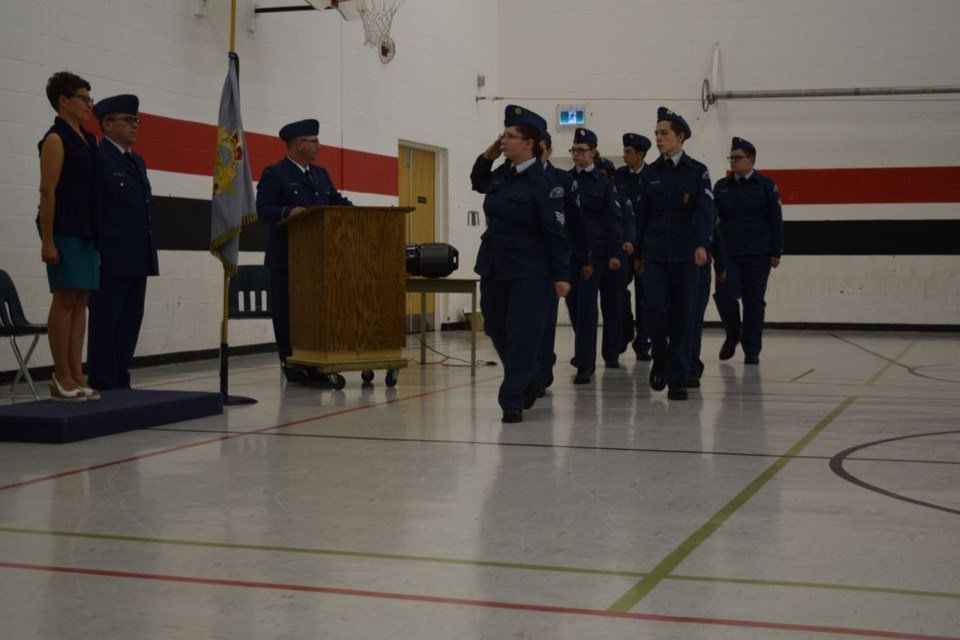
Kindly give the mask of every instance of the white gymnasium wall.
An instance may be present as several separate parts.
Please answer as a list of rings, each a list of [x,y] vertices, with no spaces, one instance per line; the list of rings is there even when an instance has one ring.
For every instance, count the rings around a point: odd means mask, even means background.
[[[960,3],[953,0],[684,0],[500,0],[500,84],[486,90],[499,107],[515,100],[553,119],[557,103],[586,102],[589,106],[587,126],[598,133],[601,152],[621,164],[621,133],[635,130],[652,138],[657,106],[665,105],[686,116],[694,133],[685,150],[708,166],[714,181],[724,174],[731,136],[741,135],[758,145],[758,169],[960,166],[960,95],[806,100],[726,101],[703,113],[700,102],[701,82],[710,75],[715,46],[719,44],[718,89],[755,90],[902,86],[960,86]],[[787,255],[770,280],[767,321],[793,323],[960,324],[960,256],[793,256]],[[897,220],[960,219],[960,204],[821,205],[785,206],[786,220]],[[553,136],[558,166],[569,166],[570,131]],[[717,319],[711,304],[707,319]]]
[[[441,219],[437,235],[460,249],[463,275],[470,273],[482,228],[467,226],[467,211],[480,209],[482,198],[470,191],[468,175],[474,159],[500,129],[505,96],[552,117],[557,102],[584,101],[590,105],[589,126],[599,133],[602,151],[616,158],[623,130],[652,131],[656,107],[664,103],[687,116],[695,133],[687,149],[720,177],[730,136],[743,135],[760,146],[759,168],[956,166],[960,157],[960,122],[957,97],[801,101],[721,102],[704,115],[699,106],[700,83],[709,72],[716,42],[720,44],[719,89],[763,89],[960,84],[960,3],[950,0],[679,1],[643,0],[407,0],[392,25],[399,52],[391,64],[381,65],[374,51],[361,45],[360,23],[345,22],[333,11],[260,15],[253,33],[246,29],[253,0],[239,0],[237,39],[244,124],[248,131],[273,135],[287,121],[313,116],[321,121],[320,139],[328,145],[395,157],[398,140],[438,150]],[[91,80],[95,97],[133,91],[150,114],[214,124],[229,44],[229,0],[208,0],[204,16],[194,16],[197,0],[1,0],[0,5],[0,267],[12,273],[31,319],[44,321],[50,301],[35,228],[38,176],[36,144],[54,117],[43,94],[46,77],[67,68]],[[959,324],[957,256],[787,257],[771,281],[767,318],[776,322]],[[204,252],[162,251],[160,276],[149,281],[147,313],[138,350],[140,356],[211,349],[218,345],[222,279],[218,262]],[[787,220],[960,218],[954,204],[786,207]],[[210,178],[151,170],[156,195],[208,199]],[[268,322],[231,322],[231,345],[256,344],[273,340]],[[458,322],[467,297],[448,296],[438,311],[440,322]],[[391,196],[347,192],[356,203],[393,204]],[[9,350],[0,350],[0,372],[16,368]],[[31,364],[51,364],[46,344],[42,343]],[[570,134],[559,134],[555,144],[561,164]],[[300,0],[260,0],[260,6],[297,4]],[[261,254],[243,254],[241,263],[260,263]],[[486,75],[486,88],[477,91],[476,74]]]
[[[245,130],[273,135],[286,122],[307,117],[320,119],[322,144],[396,157],[398,139],[437,149],[442,163],[440,236],[460,248],[466,272],[472,267],[480,230],[466,225],[466,210],[479,208],[480,198],[470,192],[468,175],[475,154],[496,131],[490,106],[476,101],[476,75],[482,72],[493,85],[497,80],[497,6],[495,0],[408,0],[394,20],[392,33],[399,50],[391,64],[382,65],[373,49],[363,46],[360,22],[344,22],[336,11],[260,14],[253,32],[247,30],[253,0],[239,0],[236,49],[239,55],[242,108]],[[50,300],[35,225],[39,179],[37,143],[55,116],[44,96],[45,79],[53,72],[66,68],[90,80],[95,98],[130,92],[140,95],[141,109],[151,114],[215,125],[229,46],[229,0],[207,0],[203,17],[194,16],[197,0],[1,0],[0,5],[0,267],[12,273],[31,321],[45,322]],[[218,261],[204,251],[160,251],[161,276],[149,280],[146,315],[136,355],[142,356],[217,348],[222,310],[222,273]],[[210,199],[211,178],[152,170],[150,176],[155,195]],[[269,322],[231,322],[231,345],[266,343],[274,340]],[[396,205],[394,196],[345,192],[357,204]],[[458,321],[463,302],[453,301],[440,310],[440,321]],[[37,366],[52,364],[45,340],[30,363]],[[0,372],[17,368],[9,349],[1,349]],[[301,0],[259,0],[258,6],[298,5]],[[261,263],[262,253],[241,253],[241,263]]]

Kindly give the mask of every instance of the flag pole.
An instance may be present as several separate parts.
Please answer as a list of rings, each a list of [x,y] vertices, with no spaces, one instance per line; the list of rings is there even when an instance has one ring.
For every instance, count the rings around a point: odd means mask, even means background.
[[[241,405],[257,403],[255,399],[242,396],[230,396],[228,390],[229,335],[228,331],[229,313],[229,292],[230,272],[224,262],[223,291],[223,303],[221,327],[220,362],[220,391],[224,406]],[[230,27],[230,45],[228,56],[232,58],[237,59],[235,51],[236,17],[236,0],[231,0]],[[237,81],[239,73],[239,65],[237,61]]]

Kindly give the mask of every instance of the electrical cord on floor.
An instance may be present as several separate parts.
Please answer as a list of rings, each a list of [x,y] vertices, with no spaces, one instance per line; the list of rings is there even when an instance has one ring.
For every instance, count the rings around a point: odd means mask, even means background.
[[[467,367],[471,366],[471,362],[461,358],[450,356],[439,351],[423,341],[419,335],[415,335],[416,340],[425,346],[425,348],[443,357],[443,359],[437,362],[432,362],[424,363],[424,365],[437,365],[453,367]],[[477,359],[476,366],[496,366],[499,364],[495,361]],[[446,364],[449,359],[464,364]]]

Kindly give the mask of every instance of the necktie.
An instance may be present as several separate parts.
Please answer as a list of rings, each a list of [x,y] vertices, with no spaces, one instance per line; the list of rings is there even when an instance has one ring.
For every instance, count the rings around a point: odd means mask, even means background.
[[[133,158],[132,153],[128,150],[123,153],[123,157],[129,162],[133,162]]]
[[[312,174],[312,172],[308,169],[304,171],[304,175],[309,183],[314,186],[314,180]]]
[[[671,170],[675,167],[674,162],[671,158],[667,158],[664,162],[664,167]]]
[[[517,171],[515,166],[511,166],[508,172],[508,178],[512,178],[517,175]]]

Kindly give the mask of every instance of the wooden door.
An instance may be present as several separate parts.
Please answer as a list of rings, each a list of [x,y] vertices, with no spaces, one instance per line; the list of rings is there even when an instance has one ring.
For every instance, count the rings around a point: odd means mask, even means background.
[[[436,242],[436,156],[434,152],[400,145],[398,157],[398,169],[399,173],[398,186],[399,206],[415,208],[413,212],[407,215],[406,243]],[[419,331],[420,311],[420,294],[407,294],[406,299],[406,325],[409,332]],[[428,317],[432,319],[434,314],[434,294],[429,294],[427,302]]]

